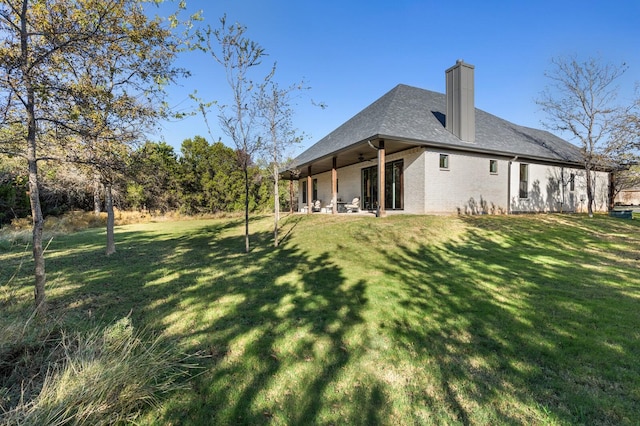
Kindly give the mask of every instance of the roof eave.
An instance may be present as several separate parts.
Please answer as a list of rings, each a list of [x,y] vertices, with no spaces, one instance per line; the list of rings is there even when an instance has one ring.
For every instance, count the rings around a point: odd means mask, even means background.
[[[293,166],[281,174],[291,176],[294,170],[303,170],[313,164],[333,157],[352,149],[369,141],[380,140],[395,140],[414,145],[418,147],[434,147],[448,150],[500,156],[501,157],[509,157],[514,159],[551,163],[561,166],[574,167],[580,168],[584,166],[580,161],[576,160],[546,157],[533,155],[474,147],[471,143],[467,146],[453,145],[447,143],[401,138],[383,134],[376,134],[342,148],[310,161]],[[291,177],[288,178],[296,179]]]
[[[293,160],[294,162],[290,168],[289,166],[289,170],[301,169],[305,168],[314,163],[320,161],[337,156],[341,153],[343,153],[359,146],[369,141],[380,139],[384,139],[386,137],[376,134],[358,141],[342,148],[338,150],[328,153],[322,156],[309,161],[303,163],[295,164],[295,159]]]

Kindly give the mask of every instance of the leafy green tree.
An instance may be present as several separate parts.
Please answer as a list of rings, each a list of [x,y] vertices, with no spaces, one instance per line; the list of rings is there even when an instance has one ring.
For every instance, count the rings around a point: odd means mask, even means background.
[[[234,211],[242,209],[243,189],[243,175],[242,166],[238,164],[236,152],[219,141],[210,145],[206,139],[200,136],[183,141],[181,149],[182,155],[179,160],[180,168],[180,195],[182,208],[187,214],[206,213],[213,213],[221,211]]]
[[[208,203],[208,207],[211,212],[226,211],[242,211],[242,204],[238,201],[242,200],[242,190],[243,174],[242,167],[237,162],[237,156],[233,149],[226,146],[222,142],[218,141],[209,146],[208,161],[208,167],[210,172],[203,175],[202,183]]]
[[[183,211],[188,214],[202,213],[205,205],[204,189],[202,185],[202,176],[207,173],[208,163],[208,143],[206,139],[200,136],[197,136],[192,139],[188,139],[184,140],[181,146],[181,156],[179,160],[179,173],[180,197]]]
[[[0,134],[0,150],[23,158],[27,167],[31,213],[33,220],[33,247],[35,286],[35,304],[40,314],[45,312],[45,292],[46,276],[42,237],[44,221],[39,190],[38,162],[57,152],[53,147],[67,141],[73,141],[81,134],[83,143],[96,147],[106,140],[116,146],[118,127],[102,123],[105,114],[119,119],[119,125],[126,121],[123,114],[127,101],[145,102],[152,84],[165,84],[167,78],[163,68],[174,58],[173,44],[170,39],[171,31],[158,19],[148,20],[140,0],[4,0],[0,5],[0,91],[1,127],[7,129]],[[98,124],[99,133],[90,131],[89,123]],[[116,91],[108,84],[120,80]],[[135,73],[131,79],[126,79],[126,73],[131,71]],[[137,110],[133,109],[130,114],[137,120]],[[136,63],[145,65],[143,69],[134,68]],[[97,81],[105,77],[103,85]],[[108,110],[116,105],[117,111]],[[135,93],[128,97],[128,90]]]
[[[127,187],[128,201],[134,208],[160,212],[164,213],[178,208],[178,159],[173,147],[164,142],[156,143],[147,141],[142,147],[133,153],[129,162],[129,182]]]
[[[83,50],[88,40],[101,34],[101,14],[88,1],[81,5],[72,5],[67,1],[5,0],[0,6],[0,79],[3,83],[0,87],[2,99],[0,107],[4,111],[2,124],[12,130],[9,135],[4,134],[3,151],[24,158],[27,166],[30,205],[33,222],[33,247],[35,286],[35,304],[40,313],[45,312],[45,289],[46,277],[42,238],[44,219],[40,202],[38,164],[41,159],[42,142],[50,141],[49,135],[66,120],[58,115],[62,103],[68,100],[66,92],[67,82],[74,77],[67,66],[66,58]]]
[[[23,169],[18,163],[15,158],[11,158],[0,156],[0,227],[4,224],[10,223],[14,219],[25,217],[29,214],[28,183],[28,179]]]
[[[114,9],[113,22],[107,28],[104,39],[92,49],[93,56],[78,58],[74,70],[78,76],[72,86],[75,101],[68,112],[70,116],[77,117],[76,124],[80,129],[82,137],[77,145],[80,149],[73,160],[91,164],[99,176],[104,186],[105,202],[107,213],[107,254],[115,253],[113,200],[112,193],[113,185],[124,173],[134,146],[142,140],[145,130],[149,130],[157,119],[166,117],[168,113],[163,106],[166,85],[187,72],[173,66],[173,62],[179,50],[179,40],[173,36],[171,28],[163,26],[160,18],[148,19],[140,3],[134,0],[120,0],[123,4],[119,10]]]

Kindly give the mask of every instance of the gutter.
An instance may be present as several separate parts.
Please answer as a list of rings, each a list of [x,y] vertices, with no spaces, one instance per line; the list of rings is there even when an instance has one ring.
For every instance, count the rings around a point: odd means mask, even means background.
[[[509,157],[515,155],[530,160],[557,164],[576,167],[585,167],[580,158],[575,160],[544,157],[519,153],[477,148],[446,143],[427,141],[422,141],[402,138],[386,135],[376,134],[349,145],[328,153],[306,162],[296,165],[296,168],[301,168],[320,160],[338,155],[342,152],[346,151],[358,145],[366,143],[370,140],[381,139],[392,141],[396,141],[416,146],[440,148],[456,151],[497,155],[505,157]]]

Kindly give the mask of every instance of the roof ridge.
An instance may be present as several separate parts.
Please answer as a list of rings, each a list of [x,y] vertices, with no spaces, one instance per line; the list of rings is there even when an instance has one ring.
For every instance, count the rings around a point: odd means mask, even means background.
[[[378,122],[376,134],[386,134],[385,129],[387,126],[387,122],[391,120],[391,115],[393,108],[401,94],[399,93],[406,88],[410,88],[409,86],[402,84],[398,84],[379,99],[388,97],[389,99],[382,114],[380,121]]]

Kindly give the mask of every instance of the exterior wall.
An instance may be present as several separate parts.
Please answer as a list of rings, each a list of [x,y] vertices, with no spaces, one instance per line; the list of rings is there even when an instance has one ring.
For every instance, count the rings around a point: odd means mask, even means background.
[[[350,202],[356,197],[361,197],[360,192],[361,169],[375,164],[368,162],[337,169],[338,189],[338,199],[346,202]],[[313,175],[311,179],[317,179],[317,199],[321,200],[322,208],[331,203],[332,199],[332,192],[331,171]],[[302,198],[303,188],[307,183],[306,178],[299,180],[298,203],[301,212],[306,207],[306,203],[303,204]],[[313,199],[311,193],[309,196]]]
[[[584,170],[526,162],[513,162],[511,174],[511,186],[510,203],[512,212],[583,212],[587,211],[586,179]],[[595,211],[608,211],[608,174],[604,172],[597,172],[595,179]],[[520,164],[528,164],[529,171],[528,186],[528,198],[520,198],[519,194],[520,184]],[[574,189],[571,191],[570,177],[573,173],[574,177]]]
[[[360,169],[375,164],[367,161],[366,166],[362,166],[363,163],[342,168],[337,170],[338,188],[338,199],[349,203],[356,197],[361,197],[361,173]]]
[[[424,167],[425,158],[422,148],[416,148],[403,152],[404,166],[404,213],[423,214],[426,212],[425,184],[425,165]]]
[[[640,205],[640,188],[632,188],[634,189],[629,189],[621,191],[618,193],[615,199],[616,204],[625,205],[629,206],[632,205]]]
[[[409,150],[386,156],[386,162],[403,159],[404,212],[416,214],[497,214],[535,212],[586,212],[586,182],[583,170],[530,162],[511,162],[511,158],[428,148],[414,148]],[[347,202],[356,197],[361,197],[361,169],[376,165],[377,161],[373,160],[338,169],[338,199]],[[608,211],[608,173],[597,172],[595,187],[595,211]],[[318,195],[323,207],[331,203],[331,171],[311,176],[318,181]],[[520,164],[528,164],[528,193],[526,198],[520,198]],[[440,154],[448,155],[448,168],[440,168]],[[302,209],[302,187],[307,184],[305,178],[299,181],[299,204]],[[491,159],[497,163],[497,171],[493,174],[489,168]],[[571,174],[575,174],[575,186],[572,192],[569,180]]]
[[[595,203],[594,210],[598,212],[607,212],[609,208],[609,174],[605,172],[596,172],[595,195]],[[586,200],[586,183],[583,177],[583,180],[579,182],[582,185],[581,190],[584,195]],[[583,211],[586,211],[586,201],[585,202],[585,207]]]
[[[528,162],[516,162],[512,163],[510,204],[512,212],[571,212],[576,211],[579,201],[580,184],[578,186],[580,170],[564,169],[558,167]],[[527,197],[520,198],[520,168],[521,164],[527,164],[528,171]],[[572,173],[575,174],[575,190],[571,191],[568,182]]]
[[[426,199],[425,204],[425,213],[445,214],[457,213],[462,214],[498,214],[507,212],[507,186],[508,160],[499,157],[462,153],[454,151],[427,149],[424,153]],[[448,155],[448,168],[440,168],[440,154]],[[497,173],[490,173],[490,160],[497,160]]]

